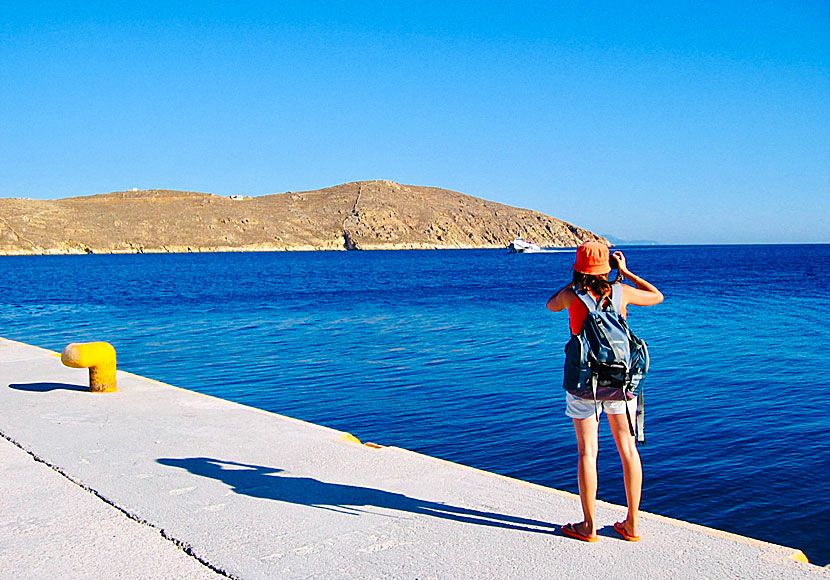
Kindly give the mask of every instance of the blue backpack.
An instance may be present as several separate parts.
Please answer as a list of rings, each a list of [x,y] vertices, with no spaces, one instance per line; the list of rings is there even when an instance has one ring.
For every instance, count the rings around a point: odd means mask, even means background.
[[[645,444],[644,431],[644,413],[642,383],[649,369],[649,357],[646,343],[633,334],[621,314],[622,300],[622,288],[620,284],[611,284],[611,295],[596,299],[588,292],[573,287],[576,294],[589,311],[580,333],[572,335],[565,348],[564,388],[577,397],[597,401],[638,399],[636,430],[626,406],[625,408],[631,434],[636,437],[638,443]]]

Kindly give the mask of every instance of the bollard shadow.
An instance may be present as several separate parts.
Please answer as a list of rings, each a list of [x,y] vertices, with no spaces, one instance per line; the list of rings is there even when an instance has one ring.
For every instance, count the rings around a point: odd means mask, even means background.
[[[218,480],[231,487],[235,493],[259,498],[298,504],[316,508],[355,514],[373,507],[431,516],[466,523],[541,533],[553,533],[555,524],[505,514],[482,511],[414,498],[402,494],[366,487],[324,482],[313,478],[282,475],[282,469],[253,465],[202,457],[176,459],[172,458],[161,458],[156,461],[166,466],[184,469],[193,474]]]
[[[48,392],[56,390],[89,391],[89,386],[64,383],[44,382],[38,383],[8,384],[9,388],[22,391],[33,392]]]

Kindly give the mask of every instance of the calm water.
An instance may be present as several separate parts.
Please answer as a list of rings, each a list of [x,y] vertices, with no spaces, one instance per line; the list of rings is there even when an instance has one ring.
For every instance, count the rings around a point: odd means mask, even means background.
[[[513,256],[504,251],[410,251],[386,252],[0,257],[0,335],[59,351],[72,341],[108,340],[118,349],[119,368],[195,390],[351,432],[363,441],[395,445],[576,493],[576,451],[571,422],[564,415],[561,376],[568,315],[547,312],[545,300],[569,279],[573,252]],[[830,308],[830,246],[782,246],[643,247],[626,249],[631,269],[659,286],[667,300],[654,308],[630,308],[630,324],[650,345],[653,370],[645,384],[647,446],[642,449],[646,477],[642,509],[802,549],[814,563],[830,563],[830,420],[827,409],[830,326],[825,319]],[[626,502],[618,459],[606,423],[602,424],[599,497],[617,504]]]

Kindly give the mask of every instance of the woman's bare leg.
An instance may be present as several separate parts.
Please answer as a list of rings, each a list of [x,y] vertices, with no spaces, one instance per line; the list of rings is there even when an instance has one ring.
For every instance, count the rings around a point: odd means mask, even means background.
[[[578,479],[580,496],[584,517],[584,522],[573,526],[582,534],[591,537],[596,536],[595,511],[597,489],[598,485],[597,466],[598,442],[598,420],[593,416],[586,419],[573,419],[579,452]]]
[[[630,433],[628,419],[625,414],[608,415],[609,422],[623,466],[624,478],[628,507],[627,517],[623,524],[625,531],[632,536],[639,536],[639,508],[641,497],[643,476],[640,458],[634,437]]]

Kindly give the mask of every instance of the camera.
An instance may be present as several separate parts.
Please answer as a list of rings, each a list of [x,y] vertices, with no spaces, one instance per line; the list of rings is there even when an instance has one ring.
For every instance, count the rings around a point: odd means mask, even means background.
[[[618,261],[616,257],[610,254],[609,259],[609,264],[612,270],[613,269],[618,269],[619,265]]]

